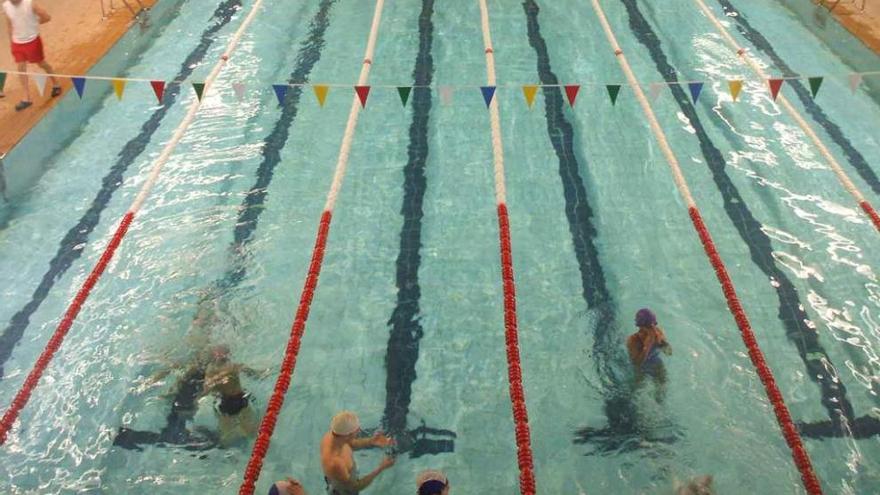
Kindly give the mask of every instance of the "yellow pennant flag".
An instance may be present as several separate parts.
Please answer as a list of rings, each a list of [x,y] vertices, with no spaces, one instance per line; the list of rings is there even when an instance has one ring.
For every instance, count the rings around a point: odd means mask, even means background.
[[[733,81],[728,81],[730,93],[734,101],[737,101],[739,95],[742,89],[743,84],[743,80],[731,80]]]
[[[523,85],[522,89],[524,96],[527,102],[528,107],[531,108],[533,105],[538,88],[538,85]]]
[[[113,79],[111,82],[118,100],[122,100],[124,89],[127,81],[120,79]]]
[[[324,106],[329,89],[329,86],[325,85],[314,85],[313,88],[315,94],[320,106],[322,107]]]

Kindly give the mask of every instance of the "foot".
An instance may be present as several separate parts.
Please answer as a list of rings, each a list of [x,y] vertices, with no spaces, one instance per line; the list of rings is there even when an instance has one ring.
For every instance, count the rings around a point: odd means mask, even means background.
[[[30,101],[24,101],[24,100],[15,105],[15,110],[17,111],[21,111],[26,109],[34,104]]]
[[[62,91],[60,86],[54,86],[52,89],[51,93],[51,97],[57,97],[62,94],[61,93]]]

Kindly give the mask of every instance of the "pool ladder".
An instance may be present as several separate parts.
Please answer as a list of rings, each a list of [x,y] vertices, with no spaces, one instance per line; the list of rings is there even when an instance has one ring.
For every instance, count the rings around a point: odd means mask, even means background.
[[[120,0],[125,8],[131,13],[132,19],[138,22],[142,30],[149,28],[149,17],[148,19],[149,8],[144,5],[141,0]],[[109,6],[105,6],[105,0],[101,0],[102,19],[106,19],[109,13],[111,13],[117,8],[114,4],[114,0],[109,0]]]

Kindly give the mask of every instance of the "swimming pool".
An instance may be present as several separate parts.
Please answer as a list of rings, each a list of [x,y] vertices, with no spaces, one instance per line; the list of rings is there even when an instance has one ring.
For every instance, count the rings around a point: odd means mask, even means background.
[[[602,85],[625,82],[589,2],[540,2],[490,1],[519,313],[520,347],[538,490],[542,493],[655,493],[696,474],[712,473],[720,493],[801,493],[800,480],[721,292],[639,106],[627,87],[613,107]],[[351,89],[334,86],[321,109],[308,88],[293,88],[281,109],[269,85],[283,81],[356,84],[374,2],[313,0],[264,5],[162,176],[4,446],[2,486],[9,493],[236,491],[251,448],[197,450],[144,445],[142,452],[112,445],[120,427],[159,432],[167,422],[171,381],[149,387],[146,377],[188,353],[190,323],[206,299],[221,318],[210,340],[230,344],[235,359],[255,367],[277,367],[289,332],[351,103]],[[411,494],[414,474],[425,466],[444,469],[460,492],[513,493],[517,491],[517,460],[506,373],[503,306],[488,113],[478,87],[485,84],[486,72],[478,2],[387,2],[369,80],[374,86],[358,125],[299,359],[258,487],[293,473],[314,493],[322,488],[317,443],[336,409],[358,410],[366,426],[382,426],[413,444],[371,488],[371,493]],[[691,0],[602,2],[638,79],[657,83],[674,71],[681,80],[711,80],[696,106],[684,89],[664,90],[653,105],[736,286],[795,421],[827,421],[832,395],[809,378],[806,354],[823,351],[838,374],[856,416],[878,413],[878,256],[867,247],[878,234],[791,119],[774,104],[749,68],[740,63]],[[8,404],[143,182],[147,171],[195,97],[184,85],[157,107],[148,85],[130,86],[122,103],[109,92],[70,142],[52,156],[36,184],[6,207],[0,241],[4,329],[0,400]],[[790,83],[783,91],[814,127],[870,202],[880,193],[872,166],[880,156],[880,106],[864,89],[850,95],[845,77],[851,69],[786,10],[758,0],[716,0],[708,4],[772,74],[832,75],[814,104]],[[169,22],[126,71],[131,77],[204,78],[253,2],[226,0],[213,7],[182,2]],[[632,330],[632,314],[642,306],[655,308],[676,352],[667,362],[670,384],[666,403],[658,407],[649,394],[622,396],[623,338]],[[828,493],[871,493],[880,482],[877,437],[804,440]],[[558,90],[542,89],[531,111],[524,103],[520,84],[584,84],[573,109]],[[262,411],[273,386],[269,379],[245,381]],[[194,423],[215,428],[211,400],[204,400]],[[746,79],[740,103],[731,104],[726,79]],[[404,109],[394,85],[432,86],[414,93]],[[245,103],[236,102],[230,84],[247,81]],[[370,470],[382,454],[368,451],[357,460]],[[452,102],[442,102],[437,88],[453,86]],[[584,438],[585,427],[606,432]]]

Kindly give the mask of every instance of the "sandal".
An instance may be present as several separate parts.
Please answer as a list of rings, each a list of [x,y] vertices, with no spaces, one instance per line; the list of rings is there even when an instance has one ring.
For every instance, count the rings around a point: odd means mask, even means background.
[[[62,91],[60,86],[54,86],[52,89],[51,93],[51,97],[57,97],[62,94],[61,93]]]
[[[17,111],[21,111],[28,108],[28,107],[32,106],[33,103],[30,101],[20,101],[17,105],[16,103],[15,110]]]

